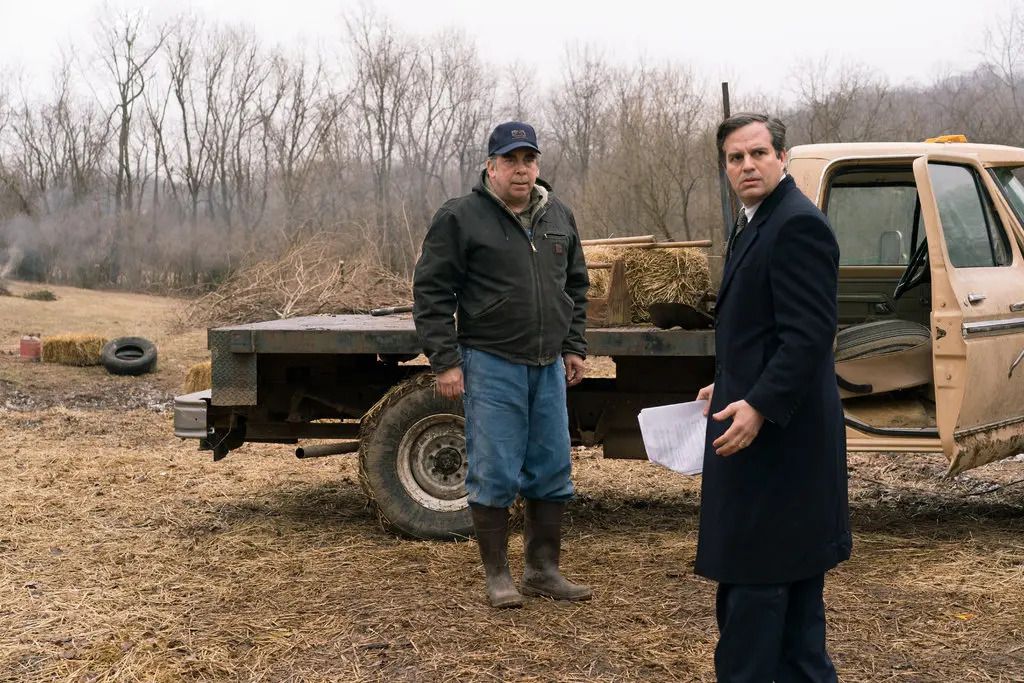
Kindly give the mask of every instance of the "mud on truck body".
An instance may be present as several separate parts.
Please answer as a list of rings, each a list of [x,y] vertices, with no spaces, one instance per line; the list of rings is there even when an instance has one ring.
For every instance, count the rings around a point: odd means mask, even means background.
[[[1024,149],[953,142],[808,145],[792,148],[787,168],[801,189],[828,215],[841,247],[836,373],[846,412],[848,448],[852,451],[943,452],[951,475],[1024,450]],[[297,443],[304,439],[325,439],[330,443],[296,450],[299,457],[358,452],[361,483],[386,526],[412,537],[445,539],[468,536],[472,529],[464,488],[466,461],[462,402],[436,395],[410,316],[336,315],[288,319],[209,329],[213,388],[175,398],[175,435],[195,439],[218,460],[247,442]],[[603,446],[604,458],[646,459],[636,416],[643,407],[693,400],[697,389],[714,380],[714,329],[662,329],[636,326],[587,329],[590,355],[612,357],[615,377],[588,377],[567,392],[572,443]]]

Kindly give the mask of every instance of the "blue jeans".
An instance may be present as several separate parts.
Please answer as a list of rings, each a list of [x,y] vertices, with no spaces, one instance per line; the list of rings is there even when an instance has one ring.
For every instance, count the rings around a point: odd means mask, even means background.
[[[561,358],[546,366],[532,366],[517,364],[481,350],[461,347],[464,379],[465,430],[468,464],[466,487],[469,503],[494,507],[510,507],[518,493],[529,500],[564,501],[573,497],[564,363]]]

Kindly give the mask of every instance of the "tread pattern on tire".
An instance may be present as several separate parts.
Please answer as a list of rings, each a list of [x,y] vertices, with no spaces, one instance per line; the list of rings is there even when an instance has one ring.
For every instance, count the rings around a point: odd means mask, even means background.
[[[422,418],[441,412],[464,415],[462,402],[445,399],[434,393],[434,378],[430,372],[424,372],[406,380],[389,390],[363,417],[360,429],[359,472],[360,484],[376,511],[381,525],[385,530],[418,539],[439,540],[459,540],[472,536],[472,522],[468,508],[455,512],[439,512],[426,510],[409,497],[399,480],[396,468],[397,448],[406,430]]]

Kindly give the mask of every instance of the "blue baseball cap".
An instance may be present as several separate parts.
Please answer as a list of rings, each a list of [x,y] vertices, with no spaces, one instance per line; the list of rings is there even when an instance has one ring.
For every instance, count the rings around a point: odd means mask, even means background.
[[[500,124],[491,133],[488,143],[488,156],[494,156],[506,154],[514,149],[525,147],[532,149],[540,153],[534,128],[527,123],[512,121]]]

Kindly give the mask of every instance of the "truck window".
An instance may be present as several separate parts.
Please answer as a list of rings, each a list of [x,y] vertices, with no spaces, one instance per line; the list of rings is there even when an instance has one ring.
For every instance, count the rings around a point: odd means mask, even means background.
[[[990,172],[1001,192],[1008,202],[1019,223],[1024,224],[1024,167],[1018,166],[1016,167],[1006,167],[992,168]]]
[[[836,235],[840,248],[841,265],[906,265],[916,243],[923,235],[917,203],[917,193],[912,174],[908,169],[866,169],[860,168],[837,172],[831,179],[827,196],[825,212]]]
[[[1009,246],[1006,235],[988,196],[974,171],[966,167],[940,163],[929,163],[929,172],[935,195],[950,262],[956,268],[1004,266],[1011,262]]]

